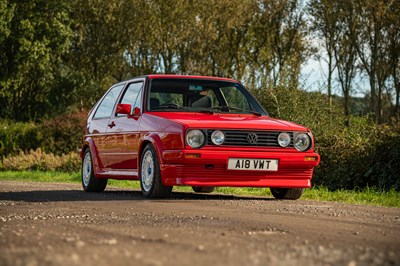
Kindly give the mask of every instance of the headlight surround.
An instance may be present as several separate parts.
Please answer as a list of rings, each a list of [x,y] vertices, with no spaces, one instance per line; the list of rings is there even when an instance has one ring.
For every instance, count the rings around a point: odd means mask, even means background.
[[[199,148],[203,146],[205,142],[205,135],[203,132],[203,131],[196,129],[191,129],[193,130],[188,130],[186,134],[186,142],[190,147],[195,148]]]
[[[296,133],[294,137],[294,146],[297,150],[301,151],[305,151],[311,147],[311,140],[310,136],[306,133]]]
[[[278,135],[278,144],[282,147],[286,147],[290,145],[291,139],[290,135],[288,133],[284,132],[283,132]]]
[[[216,130],[212,132],[211,136],[211,140],[215,145],[219,145],[223,144],[225,140],[225,136],[224,132],[219,130]]]

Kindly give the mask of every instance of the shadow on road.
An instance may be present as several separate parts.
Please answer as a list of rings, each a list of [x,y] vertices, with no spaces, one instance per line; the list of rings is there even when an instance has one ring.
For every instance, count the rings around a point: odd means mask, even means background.
[[[161,199],[148,199],[143,196],[140,191],[107,191],[100,193],[87,193],[80,190],[36,190],[32,191],[4,192],[0,192],[0,200],[34,202],[52,202],[75,201],[138,201],[149,200],[157,202],[169,202],[181,200],[264,200],[262,201],[273,200],[272,198],[254,197],[212,194],[200,194],[177,192],[173,192],[169,198]]]

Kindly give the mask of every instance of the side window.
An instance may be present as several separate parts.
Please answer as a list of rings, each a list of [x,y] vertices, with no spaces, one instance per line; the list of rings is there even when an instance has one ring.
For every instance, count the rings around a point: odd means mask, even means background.
[[[126,90],[122,98],[120,103],[125,104],[129,104],[133,107],[131,108],[139,107],[140,109],[141,105],[141,98],[143,82],[139,82],[135,83],[131,83]],[[118,116],[124,116],[120,114],[119,114]]]
[[[121,91],[124,86],[124,84],[123,84],[112,88],[107,94],[102,101],[99,106],[94,116],[94,119],[104,118],[108,118],[111,117],[116,101]]]
[[[135,107],[140,107],[141,99],[141,91],[143,84],[143,82],[139,82],[135,83],[131,83],[126,90],[125,93],[122,98],[121,101],[122,104],[128,104],[132,105],[133,109]]]

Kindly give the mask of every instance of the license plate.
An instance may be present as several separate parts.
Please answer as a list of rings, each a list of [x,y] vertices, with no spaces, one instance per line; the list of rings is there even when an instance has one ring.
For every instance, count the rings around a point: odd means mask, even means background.
[[[233,158],[229,158],[228,163],[228,170],[245,170],[272,171],[277,171],[278,169],[278,160],[270,159],[253,159]]]

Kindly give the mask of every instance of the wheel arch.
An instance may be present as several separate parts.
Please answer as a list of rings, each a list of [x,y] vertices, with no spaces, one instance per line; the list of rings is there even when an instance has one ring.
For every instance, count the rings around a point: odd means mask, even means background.
[[[164,150],[163,145],[161,139],[158,134],[148,134],[150,135],[146,135],[143,137],[139,147],[138,156],[138,171],[140,168],[140,162],[142,154],[144,149],[147,144],[151,144],[155,148],[158,158],[159,163],[161,164],[163,163],[162,152]]]
[[[100,160],[98,159],[98,155],[96,146],[92,138],[88,137],[84,140],[80,154],[82,160],[86,149],[89,149],[92,156],[92,160],[94,171],[95,176],[97,176],[97,173],[100,171],[101,165],[99,165]]]

